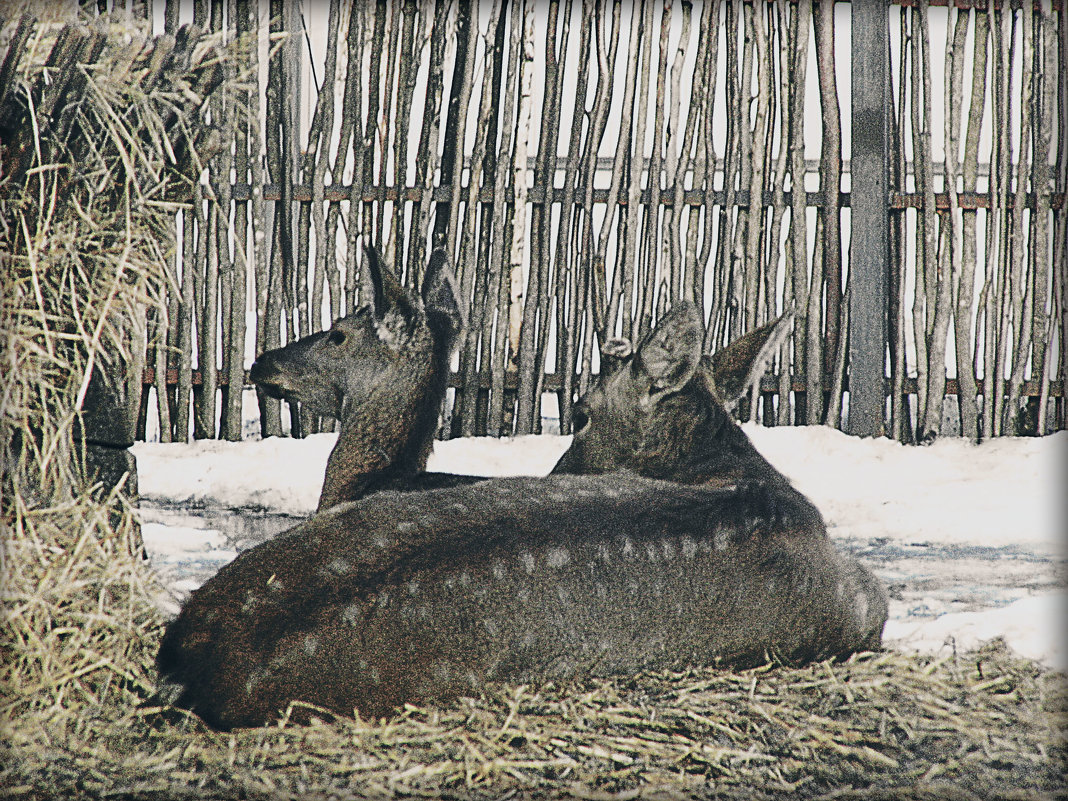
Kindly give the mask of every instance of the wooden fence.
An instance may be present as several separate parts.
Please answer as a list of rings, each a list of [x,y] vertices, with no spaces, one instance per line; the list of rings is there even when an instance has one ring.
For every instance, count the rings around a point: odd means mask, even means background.
[[[308,43],[298,5],[276,0],[194,2],[194,23],[226,34],[247,64],[247,95],[233,108],[212,108],[213,118],[232,125],[234,148],[211,160],[193,206],[175,219],[174,285],[165,316],[155,320],[142,411],[157,406],[163,438],[240,437],[246,338],[260,352],[311,332],[359,304],[363,242],[377,242],[408,284],[417,285],[431,243],[449,248],[468,307],[448,435],[538,432],[542,393],[557,393],[561,430],[569,431],[572,402],[596,371],[596,342],[620,334],[639,339],[677,298],[692,298],[706,309],[709,350],[792,307],[795,329],[742,414],[770,424],[826,423],[912,442],[952,429],[982,437],[1065,428],[1065,217],[1068,39],[1060,2],[958,2],[932,11],[925,2],[835,4],[831,2],[634,2],[501,0],[329,2],[324,49],[312,74],[301,54]],[[851,163],[844,159],[840,76],[850,74]],[[263,434],[282,433],[279,403],[259,398]],[[843,8],[852,17],[850,69],[841,63]],[[933,14],[948,15],[944,42],[930,36]],[[177,3],[165,3],[166,30],[178,32]],[[819,129],[805,123],[813,103],[820,104]],[[305,99],[315,104],[308,124],[300,124]],[[941,88],[931,81],[935,66],[947,76]]]

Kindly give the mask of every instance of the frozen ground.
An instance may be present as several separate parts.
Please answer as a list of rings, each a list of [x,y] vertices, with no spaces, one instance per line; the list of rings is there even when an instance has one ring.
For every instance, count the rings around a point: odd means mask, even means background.
[[[767,428],[749,424],[745,429],[759,450],[819,506],[838,545],[862,557],[887,584],[893,601],[884,639],[889,647],[937,652],[968,648],[998,636],[1021,654],[1067,670],[1068,595],[1065,591],[1064,454],[1068,432],[1042,438],[1005,438],[978,445],[946,438],[926,447],[906,447],[884,439],[859,439],[825,427]],[[207,441],[186,445],[137,444],[146,546],[172,595],[160,602],[173,612],[182,598],[243,549],[289,526],[314,510],[334,435],[323,434],[302,440],[280,439],[234,443]],[[438,442],[428,469],[486,475],[544,474],[570,442],[568,437],[538,436],[501,440],[483,438]]]

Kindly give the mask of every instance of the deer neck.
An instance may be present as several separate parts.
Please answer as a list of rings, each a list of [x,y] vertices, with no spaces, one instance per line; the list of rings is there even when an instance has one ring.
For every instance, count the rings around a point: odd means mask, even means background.
[[[447,385],[450,342],[447,338],[435,338],[431,351],[430,363],[410,364],[407,369],[398,369],[395,375],[373,387],[361,397],[347,397],[340,416],[341,424],[337,443],[329,458],[318,509],[322,511],[341,502],[353,500],[424,471],[432,449]]]
[[[638,450],[646,464],[638,468],[642,475],[693,484],[731,484],[756,481],[789,487],[789,481],[759,453],[744,432],[702,384],[695,381],[684,392],[664,401],[658,412],[658,418],[648,429],[656,434]]]
[[[370,397],[361,402],[348,403],[342,418],[337,442],[328,459],[318,510],[322,511],[342,502],[356,500],[402,475],[411,475],[424,469],[432,444],[428,441],[423,448],[416,440],[423,436],[411,423],[418,415],[418,405],[411,400],[418,393],[398,391],[398,386],[388,385],[376,389],[390,394],[388,402]]]
[[[451,341],[435,337],[431,355],[430,368],[418,385],[412,388],[410,396],[414,401],[407,410],[410,423],[404,437],[400,440],[395,459],[397,472],[404,475],[412,475],[425,471],[428,458],[432,451],[447,387]]]
[[[762,482],[790,487],[788,479],[766,460],[753,445],[750,439],[736,422],[725,414],[724,419],[707,434],[695,437],[695,443],[708,443],[702,450],[704,454],[716,454],[711,458],[705,456],[703,461],[709,471],[713,473],[719,472],[728,477],[733,481]]]

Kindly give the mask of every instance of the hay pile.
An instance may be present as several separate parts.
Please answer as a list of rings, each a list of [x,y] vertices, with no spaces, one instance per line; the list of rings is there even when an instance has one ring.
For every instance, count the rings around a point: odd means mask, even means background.
[[[147,313],[166,314],[158,299],[161,286],[174,281],[166,266],[175,249],[174,215],[191,195],[191,176],[200,175],[202,156],[218,147],[220,132],[203,122],[206,98],[226,84],[220,52],[211,40],[190,29],[176,37],[150,38],[128,23],[42,23],[26,15],[3,29],[7,45],[0,70],[0,255],[0,326],[4,332],[2,418],[2,445],[7,493],[32,498],[36,504],[66,500],[77,487],[77,452],[73,451],[71,433],[95,368],[108,377],[130,374],[139,385],[145,347]]]
[[[409,708],[389,722],[338,721],[302,727],[286,725],[222,734],[206,730],[196,719],[133,706],[147,663],[131,666],[126,703],[118,691],[103,702],[42,711],[17,727],[4,754],[0,785],[12,798],[384,798],[400,796],[443,798],[773,798],[789,792],[801,798],[1058,798],[1065,794],[1064,691],[1062,680],[996,647],[983,653],[935,661],[889,653],[863,656],[845,665],[820,664],[801,669],[770,668],[739,673],[699,670],[561,687],[490,687],[484,695],[441,710]]]
[[[160,72],[152,41],[129,29],[96,26],[67,33],[74,53],[93,56],[76,76],[85,83],[75,108],[55,102],[47,119],[39,114],[57,83],[42,80],[44,61],[62,36],[63,28],[31,25],[23,34],[7,29],[7,40],[20,56],[0,73],[0,126],[4,126],[3,181],[0,185],[3,354],[0,511],[4,528],[0,646],[0,793],[5,798],[357,798],[399,796],[458,798],[771,798],[790,791],[803,798],[1021,798],[1066,796],[1065,688],[1061,677],[998,648],[939,660],[886,653],[797,669],[768,668],[738,673],[707,670],[639,676],[570,686],[488,687],[484,695],[438,710],[409,708],[390,721],[345,720],[302,727],[284,725],[223,735],[206,729],[194,717],[144,706],[154,687],[153,661],[164,624],[151,600],[159,589],[150,568],[134,554],[134,514],[116,494],[82,486],[72,460],[70,432],[93,360],[137,357],[138,327],[166,276],[169,221],[203,133],[200,113],[214,67],[210,41],[189,41],[190,58]]]

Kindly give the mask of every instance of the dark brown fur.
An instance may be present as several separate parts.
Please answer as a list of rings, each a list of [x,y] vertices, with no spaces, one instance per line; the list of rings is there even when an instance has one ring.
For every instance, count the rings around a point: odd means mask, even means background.
[[[343,714],[386,715],[404,703],[442,702],[494,680],[525,682],[698,665],[751,666],[772,658],[792,663],[835,656],[878,645],[886,608],[868,607],[875,580],[785,507],[768,519],[764,486],[685,487],[624,474],[497,479],[482,484],[414,494],[383,493],[337,507],[240,556],[195,593],[167,631],[158,657],[164,697],[196,712],[213,726],[227,728],[267,723],[298,699]]]

